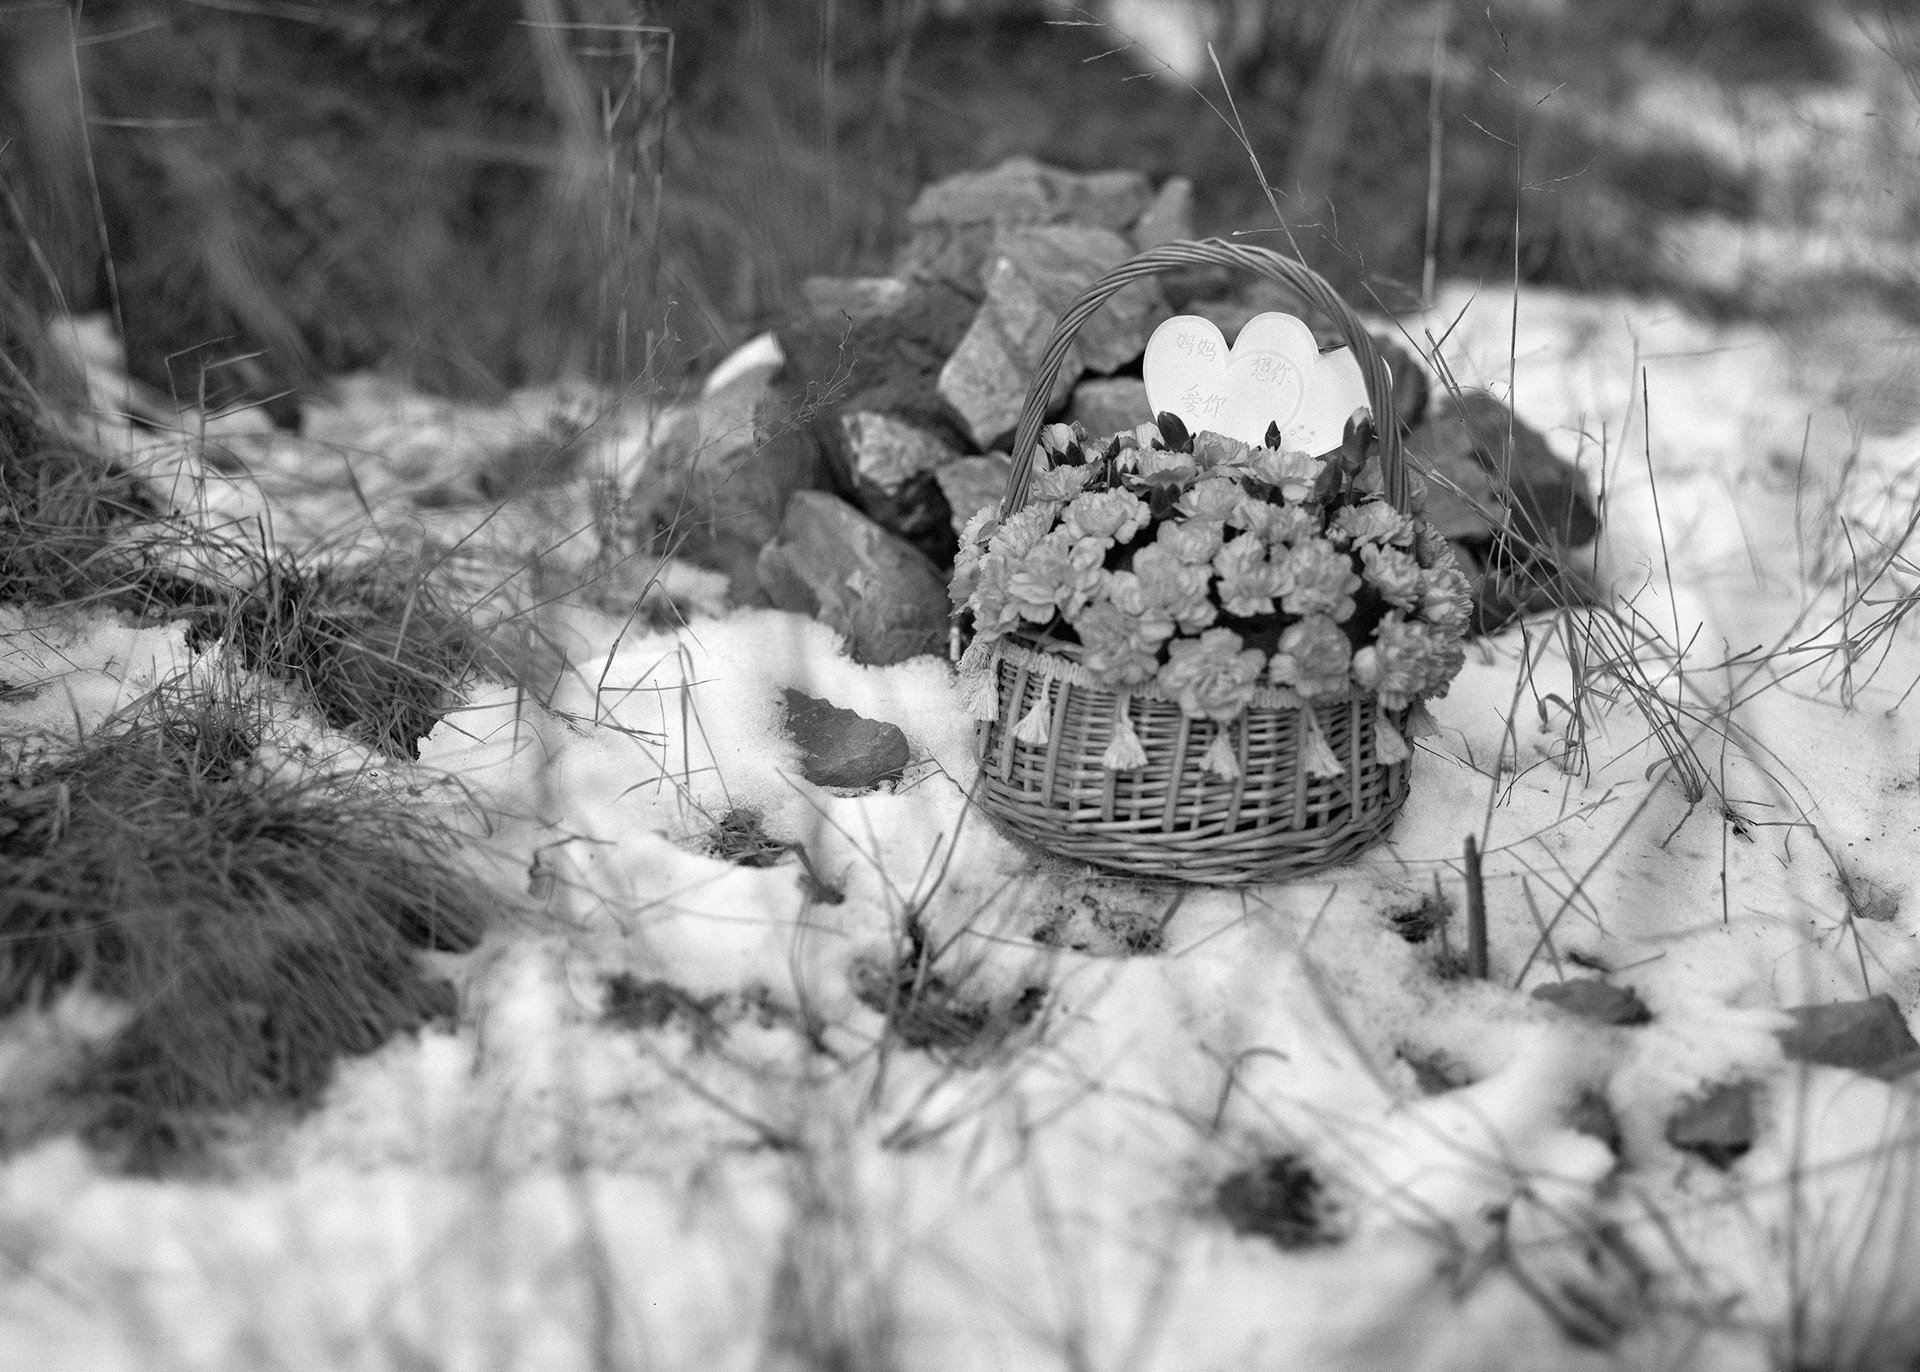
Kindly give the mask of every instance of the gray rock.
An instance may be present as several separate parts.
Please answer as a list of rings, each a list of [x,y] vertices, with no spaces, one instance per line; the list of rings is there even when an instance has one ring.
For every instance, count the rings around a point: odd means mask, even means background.
[[[887,495],[895,495],[914,478],[935,472],[959,455],[940,438],[897,416],[869,411],[842,413],[840,421],[855,482]]]
[[[696,405],[668,413],[659,423],[644,469],[625,494],[624,539],[639,549],[676,556],[727,574],[731,597],[740,604],[761,599],[756,569],[759,550],[776,534],[789,500],[796,491],[827,484],[831,474],[827,456],[809,426],[762,379],[731,386]]]
[[[1113,377],[1084,380],[1075,388],[1067,415],[1070,421],[1080,424],[1091,437],[1100,439],[1151,421],[1153,417],[1144,382],[1135,377]]]
[[[1011,458],[1006,454],[997,452],[985,455],[962,457],[942,467],[935,476],[950,508],[953,528],[956,534],[964,532],[965,526],[980,509],[998,506],[1004,495],[1011,472]]]
[[[999,259],[1012,262],[1057,321],[1094,280],[1132,255],[1130,244],[1116,232],[1072,223],[1003,231],[995,241]],[[1075,348],[1085,369],[1104,375],[1140,358],[1152,329],[1170,312],[1158,285],[1149,279],[1121,291],[1085,322],[1077,335]]]
[[[909,213],[911,236],[894,261],[897,276],[941,281],[978,298],[984,276],[1001,250],[998,237],[1010,230],[1051,225],[1120,233],[1136,222],[1152,201],[1146,178],[1132,171],[1108,171],[1081,175],[1016,157],[989,171],[962,174],[925,189]]]
[[[958,547],[952,524],[950,507],[933,472],[909,480],[891,493],[860,483],[856,493],[858,506],[870,519],[909,542],[938,566],[951,565]]]
[[[1523,613],[1591,601],[1595,592],[1571,551],[1598,536],[1600,520],[1579,471],[1553,453],[1539,433],[1515,418],[1504,404],[1479,391],[1438,397],[1425,421],[1405,436],[1409,464],[1425,488],[1425,517],[1484,569],[1475,580],[1475,630],[1487,633]]]
[[[803,281],[801,293],[807,311],[813,318],[824,321],[847,320],[857,323],[896,316],[910,303],[913,288],[908,282],[892,277],[839,278],[816,276]]]
[[[787,361],[783,382],[798,398],[836,401],[848,410],[873,410],[907,416],[920,426],[935,431],[948,427],[957,439],[959,422],[937,392],[937,376],[975,318],[978,301],[940,283],[903,283],[900,292],[862,290],[853,301],[843,291],[840,303],[858,305],[860,312],[805,313],[784,323],[776,332]],[[838,440],[838,426],[827,424],[828,437]]]
[[[996,239],[997,254],[986,274],[986,297],[967,334],[941,372],[939,392],[962,418],[977,445],[985,449],[1013,429],[1047,343],[1059,319],[1094,280],[1130,255],[1126,241],[1110,231],[1067,224],[1006,231]],[[1049,409],[1061,403],[1083,371],[1109,372],[1139,358],[1151,329],[1168,313],[1164,297],[1151,281],[1128,287],[1085,323],[1061,369],[1049,398]]]
[[[1579,1133],[1595,1138],[1617,1154],[1621,1151],[1623,1139],[1618,1120],[1606,1095],[1599,1090],[1589,1089],[1581,1092],[1569,1108],[1566,1118],[1568,1127]]]
[[[1503,510],[1511,510],[1515,532],[1542,551],[1565,550],[1593,541],[1599,531],[1599,520],[1580,472],[1553,452],[1539,433],[1515,417],[1506,405],[1482,391],[1440,396],[1431,415],[1406,438],[1411,466],[1427,480],[1427,516],[1449,537],[1465,540],[1488,539],[1504,524]]]
[[[1123,232],[1138,221],[1151,206],[1153,193],[1146,176],[1133,170],[1109,170],[1077,175],[1046,169],[1051,174],[1056,202],[1056,220]]]
[[[917,229],[933,226],[962,227],[981,224],[1011,225],[1071,222],[1119,231],[1136,222],[1153,197],[1145,176],[1127,169],[1077,174],[1018,155],[987,171],[958,174],[924,188],[908,212],[908,224]]]
[[[802,491],[788,503],[778,539],[761,550],[757,569],[761,583],[777,607],[814,615],[846,637],[854,660],[871,665],[889,665],[920,654],[943,654],[947,647],[949,605],[945,578],[925,555],[836,497],[819,491]]]
[[[801,770],[805,779],[817,785],[852,790],[869,790],[900,774],[910,759],[910,749],[905,734],[894,724],[868,719],[853,711],[790,688],[783,695],[786,732],[802,749]]]
[[[1790,1008],[1794,1023],[1777,1036],[1787,1057],[1803,1062],[1840,1067],[1889,1080],[1920,1069],[1920,1048],[1892,996],[1882,993],[1860,1000]]]
[[[963,339],[938,374],[938,394],[961,418],[975,445],[986,449],[1014,428],[1036,374],[1038,361],[1057,318],[1012,263],[1002,260],[989,279],[989,295]],[[1078,359],[1071,355],[1064,361],[1049,398],[1049,408],[1063,398],[1081,372]]]
[[[1755,1134],[1753,1107],[1754,1086],[1750,1081],[1717,1085],[1682,1108],[1669,1122],[1666,1132],[1667,1141],[1678,1149],[1694,1153],[1723,1171],[1751,1148]]]
[[[1174,176],[1165,181],[1130,229],[1130,236],[1136,247],[1143,250],[1169,242],[1194,238],[1195,234],[1193,215],[1193,185],[1187,177]]]
[[[1618,986],[1598,977],[1581,977],[1538,985],[1532,993],[1532,998],[1554,1005],[1568,1012],[1604,1025],[1633,1026],[1648,1023],[1652,1016],[1633,988]]]
[[[930,225],[964,225],[982,223],[1043,223],[1053,218],[1056,211],[1055,189],[1057,173],[1029,157],[1014,157],[987,171],[962,173],[925,187],[908,211],[908,224],[917,228]]]

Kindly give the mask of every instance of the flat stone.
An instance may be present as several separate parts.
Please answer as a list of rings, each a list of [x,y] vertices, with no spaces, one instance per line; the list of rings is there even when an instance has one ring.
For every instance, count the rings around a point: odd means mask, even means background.
[[[997,507],[1004,496],[1011,473],[1011,459],[1006,453],[995,452],[991,454],[961,457],[943,466],[935,475],[950,508],[952,525],[956,534],[963,532],[968,522],[983,508]]]
[[[1487,539],[1504,523],[1502,511],[1510,508],[1520,535],[1548,550],[1567,550],[1592,541],[1599,534],[1599,520],[1580,471],[1552,452],[1542,435],[1515,417],[1506,405],[1482,391],[1439,396],[1429,417],[1406,438],[1409,462],[1428,482],[1427,516],[1450,538]]]
[[[1430,397],[1430,385],[1425,368],[1413,355],[1393,339],[1374,334],[1373,339],[1389,369],[1392,383],[1391,389],[1395,413],[1403,432],[1410,431],[1422,422],[1426,414]]]
[[[987,270],[985,298],[965,337],[940,372],[939,393],[963,419],[977,447],[988,448],[1013,429],[1058,320],[1094,280],[1130,255],[1126,241],[1110,231],[1066,224],[1003,232],[996,240],[996,255]],[[1062,365],[1048,399],[1050,411],[1063,401],[1083,371],[1110,372],[1138,358],[1153,327],[1169,313],[1163,296],[1150,280],[1124,290],[1086,322]]]
[[[1787,1011],[1795,1022],[1777,1035],[1788,1058],[1808,1063],[1840,1067],[1889,1080],[1920,1069],[1920,1048],[1892,996],[1882,993],[1861,1000],[1795,1007]]]
[[[839,417],[855,482],[890,496],[917,477],[933,473],[960,455],[939,437],[897,416],[869,411],[845,412]]]
[[[1598,977],[1582,977],[1539,985],[1532,991],[1532,998],[1554,1005],[1565,1011],[1601,1024],[1620,1026],[1635,1026],[1650,1022],[1651,1014],[1634,989],[1616,985]]]
[[[1051,172],[1056,205],[1055,218],[1066,222],[1123,232],[1136,223],[1151,206],[1154,197],[1149,181],[1138,171],[1119,169],[1075,174],[1046,169]]]
[[[955,440],[961,436],[960,422],[938,393],[937,377],[974,320],[978,301],[938,281],[902,283],[899,292],[873,290],[855,302],[861,311],[807,313],[783,323],[776,332],[787,359],[782,382],[799,402],[904,415],[931,431],[950,429]]]
[[[871,519],[908,542],[928,557],[937,566],[951,566],[958,549],[957,537],[953,529],[950,507],[934,473],[926,473],[910,479],[891,493],[863,483],[856,483],[857,506]]]
[[[1058,224],[1000,232],[994,245],[999,258],[1013,263],[1057,321],[1093,281],[1134,254],[1127,240],[1112,230],[1074,224]],[[1140,358],[1152,329],[1171,312],[1155,281],[1148,280],[1122,290],[1086,321],[1077,334],[1075,347],[1084,368],[1103,375]]]
[[[756,567],[759,550],[776,534],[789,500],[796,491],[828,484],[832,472],[827,456],[810,427],[760,378],[732,385],[690,407],[671,412],[660,420],[647,459],[628,486],[625,519],[635,546],[672,555],[726,574],[736,603],[754,603],[761,597]]]
[[[1056,208],[1055,185],[1049,169],[1030,157],[1013,157],[986,171],[960,173],[923,188],[908,212],[908,223],[915,228],[933,224],[958,225],[981,223],[1043,223],[1053,217]]]
[[[1667,1141],[1678,1149],[1696,1154],[1716,1168],[1724,1170],[1751,1148],[1755,1134],[1753,1106],[1754,1086],[1750,1081],[1716,1085],[1680,1110],[1669,1122],[1666,1132]]]
[[[788,503],[777,541],[765,545],[758,559],[759,578],[776,607],[815,616],[845,636],[854,660],[871,665],[889,665],[918,655],[944,653],[947,645],[949,604],[945,579],[927,556],[835,496],[819,491],[801,491]]]
[[[939,372],[938,394],[961,419],[975,446],[986,449],[1012,432],[1037,372],[1037,363],[1057,318],[1013,265],[1002,260],[989,279],[989,295],[962,341]],[[1081,371],[1078,359],[1070,354],[1064,361],[1049,397],[1049,410],[1065,396]]]
[[[1581,1092],[1568,1110],[1566,1121],[1569,1127],[1575,1131],[1595,1138],[1617,1154],[1621,1150],[1623,1139],[1618,1120],[1606,1095],[1601,1091],[1591,1089]]]
[[[1084,380],[1074,389],[1068,412],[1069,420],[1081,425],[1090,437],[1101,439],[1154,420],[1144,381],[1134,377],[1102,377]]]
[[[802,749],[801,770],[804,778],[815,785],[851,790],[869,790],[900,774],[910,760],[910,748],[904,732],[891,723],[872,720],[824,700],[790,688],[783,695],[785,731]]]
[[[1148,207],[1153,194],[1144,174],[1122,168],[1081,174],[1040,163],[1030,157],[1016,156],[989,170],[956,174],[923,189],[907,213],[910,227],[1033,224],[1067,222],[1121,231],[1134,224]]]
[[[1193,184],[1188,178],[1175,175],[1164,182],[1130,229],[1130,237],[1137,248],[1144,250],[1170,242],[1191,239],[1195,236],[1193,213]]]
[[[829,322],[842,319],[857,323],[896,316],[909,304],[913,289],[910,283],[894,277],[840,278],[817,276],[806,279],[801,286],[802,299],[809,314],[816,319]]]

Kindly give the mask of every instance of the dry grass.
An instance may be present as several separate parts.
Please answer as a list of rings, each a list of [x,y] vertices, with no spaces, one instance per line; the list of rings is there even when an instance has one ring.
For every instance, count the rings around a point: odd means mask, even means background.
[[[452,988],[428,979],[415,956],[416,949],[463,951],[475,945],[499,899],[458,865],[453,834],[425,811],[352,782],[259,763],[263,729],[257,712],[202,689],[156,694],[59,757],[33,766],[0,792],[0,906],[7,910],[0,952],[0,1014],[43,1005],[74,985],[131,1007],[130,1023],[64,1086],[45,1126],[76,1124],[132,1167],[166,1166],[206,1141],[218,1116],[255,1105],[313,1105],[338,1057],[366,1052],[455,1008]]]
[[[459,704],[463,688],[479,667],[504,668],[485,633],[447,601],[431,580],[432,564],[397,560],[314,562],[284,554],[263,560],[256,580],[228,596],[215,617],[202,618],[188,641],[198,647],[224,640],[247,667],[295,684],[329,726],[398,756],[417,758],[419,741]]]

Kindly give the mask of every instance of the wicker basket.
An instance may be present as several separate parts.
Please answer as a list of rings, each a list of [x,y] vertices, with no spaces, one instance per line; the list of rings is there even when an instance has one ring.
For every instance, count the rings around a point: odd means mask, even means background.
[[[1309,706],[1284,688],[1264,688],[1228,733],[1239,775],[1225,780],[1202,763],[1221,725],[1189,717],[1149,686],[1121,693],[1079,667],[1077,646],[1015,635],[992,643],[987,664],[995,718],[978,725],[979,805],[1004,827],[1054,853],[1142,877],[1219,884],[1280,881],[1347,861],[1384,836],[1407,796],[1408,765],[1404,746],[1379,757],[1377,739],[1400,737],[1367,693]],[[1374,416],[1387,499],[1402,512],[1409,509],[1408,483],[1387,369],[1369,333],[1326,281],[1307,267],[1268,249],[1216,240],[1168,243],[1140,254],[1094,283],[1061,319],[1042,357],[1016,430],[1012,469],[1000,512],[1003,520],[1026,504],[1037,442],[1056,376],[1083,323],[1111,297],[1132,282],[1178,267],[1212,264],[1253,270],[1291,288],[1339,325],[1361,366]],[[1101,763],[1124,710],[1147,756],[1145,767],[1120,773]],[[1038,709],[1047,720],[1044,743],[1017,738],[1015,725]]]

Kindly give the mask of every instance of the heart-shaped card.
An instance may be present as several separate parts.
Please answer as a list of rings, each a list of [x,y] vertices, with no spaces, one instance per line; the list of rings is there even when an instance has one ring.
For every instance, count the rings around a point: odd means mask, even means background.
[[[1268,311],[1249,320],[1230,349],[1216,324],[1199,316],[1176,316],[1161,323],[1147,343],[1143,369],[1148,398],[1154,413],[1173,412],[1192,432],[1212,431],[1255,445],[1263,443],[1269,424],[1279,424],[1284,448],[1320,455],[1339,447],[1348,417],[1369,403],[1360,365],[1346,346],[1321,354],[1312,331],[1302,320],[1284,313]]]

